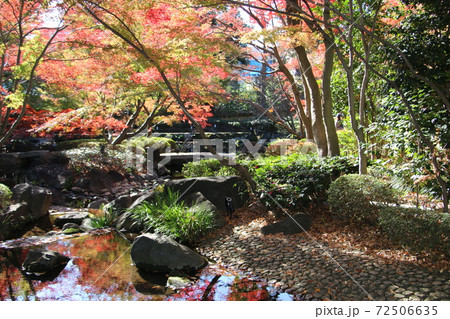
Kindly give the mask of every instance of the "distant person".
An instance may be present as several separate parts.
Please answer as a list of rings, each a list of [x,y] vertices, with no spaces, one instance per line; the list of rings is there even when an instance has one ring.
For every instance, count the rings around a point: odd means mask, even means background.
[[[343,118],[344,117],[343,112],[342,114],[341,112],[337,114],[337,119],[335,125],[337,130],[342,130],[344,129]]]

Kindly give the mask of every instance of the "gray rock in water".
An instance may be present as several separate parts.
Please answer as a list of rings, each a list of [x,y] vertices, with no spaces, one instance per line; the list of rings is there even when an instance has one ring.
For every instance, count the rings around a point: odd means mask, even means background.
[[[295,215],[291,217],[288,217],[283,220],[279,222],[268,225],[261,228],[261,232],[265,235],[269,234],[273,234],[282,232],[285,235],[289,235],[304,232],[302,231],[307,231],[310,229],[312,221],[310,215],[302,213]]]
[[[184,200],[189,197],[198,192],[199,192],[222,212],[227,211],[225,204],[225,197],[230,197],[233,201],[235,209],[242,207],[247,201],[249,197],[247,186],[240,176],[229,176],[225,177],[203,177],[183,179],[166,182],[165,189],[169,188],[182,195],[180,200]]]
[[[54,222],[55,226],[61,227],[65,225],[63,224],[69,223],[73,223],[79,225],[81,225],[84,219],[89,218],[89,213],[87,212],[76,212],[74,213],[67,213],[63,215],[56,218]]]
[[[207,264],[206,259],[201,256],[189,248],[164,235],[158,234],[144,234],[136,238],[136,239],[132,246],[131,255],[133,261],[137,268],[146,271],[154,271],[166,273],[170,273],[172,271],[195,272]]]
[[[47,189],[33,185],[27,184],[17,184],[12,190],[13,196],[13,200],[17,202],[21,202],[27,204],[31,211],[32,217],[36,219],[44,216],[48,214],[48,210],[50,206],[52,199],[52,192]]]
[[[187,287],[191,282],[191,280],[187,278],[184,277],[172,276],[167,279],[167,281],[166,286],[175,289],[181,289]]]
[[[29,273],[40,274],[50,272],[56,270],[60,268],[64,268],[70,259],[70,258],[63,255],[59,253],[53,251],[43,250],[30,250],[22,266],[25,272]]]

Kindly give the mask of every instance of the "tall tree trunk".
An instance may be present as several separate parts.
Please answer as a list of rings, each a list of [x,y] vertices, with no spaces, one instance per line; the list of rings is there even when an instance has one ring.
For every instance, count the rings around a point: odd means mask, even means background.
[[[322,100],[319,86],[312,71],[311,65],[307,56],[306,50],[304,46],[298,46],[294,48],[296,52],[301,66],[302,73],[305,77],[307,86],[304,90],[308,89],[310,93],[311,99],[311,116],[312,128],[314,137],[314,141],[317,145],[319,156],[323,157],[327,156],[328,151],[327,138],[324,124],[323,120],[322,105]]]
[[[304,86],[305,94],[310,94],[311,118],[313,138],[317,146],[318,152],[321,157],[327,156],[328,152],[327,137],[324,122],[322,108],[322,102],[321,91],[313,72],[312,71],[312,67],[307,55],[305,47],[301,45],[294,47],[301,69]],[[295,14],[296,12],[295,5],[288,1],[286,1],[286,11]],[[299,25],[300,21],[297,19],[292,18],[292,16],[287,16],[288,25],[293,25],[291,26]]]
[[[367,158],[365,150],[365,140],[363,128],[361,126],[356,117],[355,93],[353,76],[354,70],[354,53],[352,49],[353,45],[353,26],[350,26],[347,41],[350,45],[349,52],[349,61],[348,65],[343,64],[346,72],[348,91],[348,103],[349,111],[351,122],[352,129],[353,129],[357,138],[358,146],[359,170],[359,174],[367,174]],[[354,1],[350,0],[349,5],[350,14],[352,19],[354,14],[353,7],[353,2]]]
[[[289,82],[295,101],[295,105],[297,106],[297,110],[300,115],[302,121],[305,128],[306,134],[306,138],[313,140],[314,136],[311,117],[305,111],[302,104],[301,95],[298,85],[292,73],[287,67],[283,61],[277,49],[275,47],[272,52],[277,60],[280,71],[284,74]],[[308,106],[309,92],[305,92],[306,100],[306,110],[308,110]],[[305,86],[305,91],[307,90]]]
[[[339,156],[340,154],[339,142],[334,121],[333,114],[332,106],[331,83],[331,78],[333,66],[334,58],[334,43],[330,43],[325,40],[325,60],[323,73],[322,80],[322,92],[323,98],[322,105],[325,127],[326,127],[328,148],[328,156]]]
[[[367,174],[367,157],[365,151],[365,142],[364,133],[358,122],[356,118],[355,103],[355,99],[354,94],[355,94],[352,68],[346,71],[347,79],[347,84],[348,88],[347,95],[349,111],[351,123],[352,128],[357,138],[358,146],[359,170],[359,174]]]
[[[305,101],[305,111],[306,117],[309,119],[308,123],[305,123],[306,139],[310,140],[314,140],[314,136],[312,127],[311,116],[311,108],[312,110],[311,103],[311,94],[309,89],[305,78],[303,74],[302,76],[302,82],[304,91]],[[300,100],[300,107],[304,107],[303,106]]]

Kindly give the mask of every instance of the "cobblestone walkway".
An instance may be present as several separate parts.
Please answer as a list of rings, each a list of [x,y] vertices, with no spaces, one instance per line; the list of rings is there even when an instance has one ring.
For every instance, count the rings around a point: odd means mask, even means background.
[[[316,242],[305,234],[291,235],[262,235],[259,230],[264,220],[260,218],[247,221],[235,221],[201,242],[198,249],[201,254],[225,267],[240,271],[246,275],[253,276],[263,279],[280,290],[292,294],[295,300],[439,300],[450,300],[450,271],[438,272],[407,263],[386,264],[384,260],[369,256],[360,251],[328,248],[324,242]]]

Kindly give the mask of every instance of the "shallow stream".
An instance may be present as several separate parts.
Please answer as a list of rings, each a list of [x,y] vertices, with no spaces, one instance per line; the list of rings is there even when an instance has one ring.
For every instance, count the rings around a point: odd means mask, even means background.
[[[113,229],[102,229],[88,233],[72,235],[63,235],[47,237],[34,237],[0,242],[0,300],[33,300],[96,301],[109,300],[113,301],[124,300],[292,300],[290,295],[277,293],[263,282],[255,279],[243,277],[239,274],[231,272],[211,263],[195,275],[187,276],[191,281],[185,288],[178,288],[167,286],[168,274],[148,273],[140,271],[133,265],[130,254],[131,243]],[[26,257],[29,250],[38,248],[52,250],[71,258],[62,271],[42,277],[36,278],[27,274],[22,270],[21,266]]]

